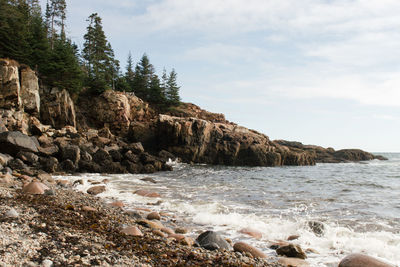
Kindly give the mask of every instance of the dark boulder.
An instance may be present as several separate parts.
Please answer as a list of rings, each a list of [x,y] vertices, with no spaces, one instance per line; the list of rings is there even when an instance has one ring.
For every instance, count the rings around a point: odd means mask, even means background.
[[[103,149],[99,148],[93,155],[93,160],[97,163],[101,165],[102,165],[106,162],[108,162],[112,161],[112,158],[108,152]]]
[[[30,137],[20,132],[16,131],[12,131],[10,132],[6,132],[0,133],[0,152],[3,153],[9,154],[14,156],[20,151],[26,151],[36,153],[38,152],[38,147],[35,141]]]
[[[68,146],[61,147],[61,156],[63,160],[68,160],[72,161],[73,164],[77,164],[79,162],[80,158],[80,150],[78,146],[74,145],[66,145]]]
[[[143,165],[139,163],[134,163],[128,160],[124,160],[122,163],[123,166],[125,166],[128,172],[134,174],[141,173],[143,168]]]
[[[130,150],[128,151],[124,154],[124,158],[130,161],[131,162],[135,163],[139,163],[140,161],[140,160],[139,156],[135,154],[131,151]]]
[[[307,224],[311,231],[315,233],[316,236],[321,236],[323,235],[325,231],[325,227],[323,223],[316,221],[309,221]]]
[[[278,255],[282,255],[288,257],[299,258],[303,259],[307,258],[306,254],[304,252],[301,248],[301,247],[297,245],[289,244],[290,245],[282,246],[276,249],[276,251]]]
[[[57,171],[58,167],[58,162],[57,158],[53,157],[43,158],[44,157],[40,158],[40,162],[44,170],[49,173],[53,173]]]
[[[8,165],[11,169],[16,170],[23,170],[28,168],[22,160],[14,158],[15,159],[13,159],[8,162]]]
[[[72,173],[76,171],[76,166],[72,160],[68,159],[67,159],[63,161],[62,161],[59,166],[63,171],[70,173]]]
[[[199,246],[204,248],[208,250],[218,250],[216,249],[223,250],[221,249],[229,250],[232,248],[231,247],[227,241],[214,231],[206,231],[199,235],[196,240],[196,244]]]
[[[102,172],[102,168],[96,163],[92,161],[80,160],[79,165],[79,171],[82,172],[94,173],[98,173]]]
[[[123,158],[122,154],[117,150],[111,150],[108,152],[112,158],[113,161],[117,162],[121,162]]]
[[[29,163],[31,165],[35,164],[39,161],[39,157],[35,154],[31,152],[24,151],[20,151],[17,155],[17,157],[26,163]]]

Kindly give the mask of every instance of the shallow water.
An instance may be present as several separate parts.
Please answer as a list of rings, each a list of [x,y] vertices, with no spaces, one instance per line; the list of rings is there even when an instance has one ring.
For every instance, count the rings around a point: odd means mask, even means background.
[[[308,261],[314,266],[336,266],[343,257],[350,253],[359,252],[384,259],[393,264],[400,265],[400,154],[385,154],[389,161],[374,161],[358,163],[334,164],[317,164],[317,166],[293,167],[232,167],[178,164],[173,162],[174,172],[164,172],[148,175],[112,175],[102,176],[98,174],[82,175],[78,178],[97,180],[108,178],[110,182],[107,187],[107,191],[99,196],[122,200],[132,207],[146,207],[171,212],[184,219],[186,224],[194,229],[212,229],[220,232],[234,241],[240,240],[251,243],[270,255],[275,255],[275,251],[268,248],[274,240],[284,240],[291,235],[301,235],[298,240],[293,241],[304,249],[311,248],[319,253],[308,253]],[[161,193],[163,203],[159,206],[147,205],[158,200],[141,197],[131,193],[138,189],[147,189]],[[263,233],[262,240],[255,240],[237,232],[244,227],[250,227]],[[307,221],[318,221],[324,223],[325,229],[323,236],[316,236],[307,225]],[[150,177],[156,180],[157,184],[141,181],[142,177]],[[91,185],[86,183],[77,188],[84,191]]]

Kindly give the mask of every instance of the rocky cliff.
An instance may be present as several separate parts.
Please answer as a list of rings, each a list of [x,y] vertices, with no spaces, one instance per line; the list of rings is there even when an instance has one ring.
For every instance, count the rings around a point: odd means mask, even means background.
[[[208,112],[193,104],[185,103],[165,114],[159,114],[146,103],[130,93],[107,91],[98,96],[81,96],[76,106],[67,91],[43,86],[39,88],[37,75],[29,68],[9,59],[0,59],[0,170],[9,168],[30,174],[37,171],[58,172],[86,172],[129,173],[150,172],[171,169],[165,162],[168,158],[179,157],[185,162],[227,165],[260,166],[313,165],[317,162],[344,162],[376,159],[375,155],[359,150],[336,150],[281,140],[272,141],[265,135],[227,121],[223,114]]]

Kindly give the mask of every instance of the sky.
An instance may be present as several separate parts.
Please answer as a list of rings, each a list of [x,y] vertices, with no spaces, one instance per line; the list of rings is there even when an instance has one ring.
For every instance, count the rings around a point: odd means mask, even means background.
[[[396,0],[176,0],[121,0],[117,1],[101,0],[67,0],[67,33],[78,46],[82,49],[88,16],[96,11],[102,19],[105,33],[124,69],[129,51],[136,63],[145,52],[159,73],[165,68],[169,71],[173,68],[177,71],[182,100],[196,104],[209,111],[225,114],[228,120],[266,134],[272,139],[283,139],[338,149],[349,148],[359,148],[372,152],[400,152],[400,1]]]

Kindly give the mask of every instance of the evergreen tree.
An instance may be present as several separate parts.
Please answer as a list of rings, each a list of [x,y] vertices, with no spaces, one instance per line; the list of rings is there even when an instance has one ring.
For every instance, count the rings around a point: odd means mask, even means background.
[[[88,19],[89,24],[87,28],[87,32],[84,36],[85,41],[82,56],[85,61],[87,76],[87,83],[92,92],[100,93],[107,89],[114,87],[115,80],[117,76],[118,61],[114,60],[114,53],[106,38],[105,34],[102,27],[102,21],[96,12],[95,14],[90,15]]]
[[[180,104],[180,100],[179,91],[180,87],[177,84],[177,74],[173,68],[172,71],[170,73],[166,82],[165,92],[168,105],[172,106],[176,106]]]
[[[50,0],[50,4],[48,1],[46,5],[46,10],[45,14],[46,18],[46,25],[48,29],[48,34],[50,41],[50,46],[53,51],[54,48],[54,43],[57,36],[56,30],[56,26],[60,26],[60,34],[61,38],[65,39],[65,31],[66,9],[66,4],[65,0]]]
[[[139,63],[136,65],[135,70],[135,75],[133,81],[133,90],[136,95],[144,100],[149,101],[150,99],[149,100],[150,93],[149,95],[151,81],[154,75],[155,71],[154,67],[150,62],[148,57],[145,53],[141,59]]]
[[[133,62],[131,54],[131,52],[129,52],[127,62],[125,77],[125,80],[128,86],[128,90],[126,91],[133,91],[133,86],[135,74],[133,68]]]

